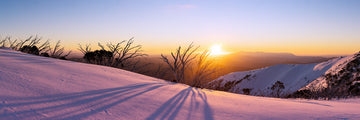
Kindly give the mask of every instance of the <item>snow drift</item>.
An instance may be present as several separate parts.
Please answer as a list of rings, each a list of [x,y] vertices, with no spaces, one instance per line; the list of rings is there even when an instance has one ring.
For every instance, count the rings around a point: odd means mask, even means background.
[[[250,96],[210,90],[193,88],[186,85],[167,82],[162,80],[126,71],[109,67],[66,61],[26,54],[6,49],[0,49],[0,120],[19,119],[150,119],[203,119],[210,120],[217,119],[221,120],[226,119],[360,119],[360,99],[355,99],[336,101],[324,101],[292,99],[282,99]],[[309,69],[305,67],[302,69]]]

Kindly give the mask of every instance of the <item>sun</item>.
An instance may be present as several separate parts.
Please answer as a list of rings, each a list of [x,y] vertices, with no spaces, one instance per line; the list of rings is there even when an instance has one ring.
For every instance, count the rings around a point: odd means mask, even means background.
[[[216,44],[211,47],[210,48],[210,55],[212,56],[223,55],[228,54],[228,52],[224,52],[222,49],[221,45],[217,44]]]

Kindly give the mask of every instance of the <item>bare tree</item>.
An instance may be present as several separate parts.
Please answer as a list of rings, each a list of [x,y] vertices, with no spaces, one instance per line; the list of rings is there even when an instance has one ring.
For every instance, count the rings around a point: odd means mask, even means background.
[[[50,43],[48,39],[47,41],[40,45],[38,48],[40,52],[44,51],[44,53],[48,53],[46,52],[50,51]]]
[[[81,53],[82,51],[83,55],[84,55],[89,52],[91,52],[90,44],[86,44],[85,47],[81,47],[83,46],[81,44],[77,44],[79,45],[78,51],[79,49]]]
[[[29,44],[27,45],[30,46],[35,46],[40,43],[40,42],[42,38],[41,38],[37,36],[36,36],[32,39],[31,39]]]
[[[115,44],[109,43],[106,45],[108,49],[109,50],[106,50],[104,46],[102,44],[98,43],[98,46],[103,50],[105,50],[109,52],[113,55],[112,56],[109,60],[108,58],[107,65],[108,66],[110,66],[117,67],[115,66],[114,65],[116,55],[122,48],[121,49],[121,44],[125,42],[125,40],[124,40],[122,41],[121,41]]]
[[[283,89],[285,89],[284,83],[280,81],[276,81],[272,87],[271,86],[272,93],[271,94],[275,97],[282,97],[280,96],[281,94]]]
[[[142,51],[142,47],[141,45],[137,45],[133,46],[134,42],[133,38],[132,38],[126,41],[126,40],[121,41],[115,44],[111,43],[106,44],[106,46],[105,46],[100,43],[98,43],[98,45],[101,49],[102,50],[106,51],[111,52],[112,55],[110,59],[107,59],[107,60],[106,64],[102,64],[108,66],[124,68],[127,61],[130,59],[133,59],[142,56],[146,56],[146,54],[139,53]],[[79,44],[79,48],[78,49],[84,54],[92,52],[90,47],[89,46],[91,45],[85,45],[87,46],[83,47]],[[123,47],[121,47],[121,44],[126,42],[126,45]],[[134,67],[134,65],[136,66],[137,64],[130,64],[128,65]],[[127,63],[131,63],[129,62],[127,62]]]
[[[7,37],[7,39],[9,43],[9,47],[12,49],[16,49],[18,47],[16,45],[17,39],[13,40],[15,41],[11,40],[11,37]]]
[[[173,81],[176,82],[180,82],[180,67],[181,63],[180,60],[180,56],[181,46],[179,46],[175,53],[173,52],[171,52],[171,55],[173,60],[171,61],[165,56],[162,54],[161,55],[161,59],[168,65],[170,69],[173,73],[174,78]]]
[[[45,56],[49,56],[49,52],[50,53],[51,57],[64,59],[72,52],[70,51],[66,54],[64,54],[64,47],[61,47],[60,42],[59,40],[53,49],[52,47],[51,49],[49,40],[45,41],[44,43],[40,44],[42,39],[41,37],[35,36],[31,36],[24,40],[12,40],[11,37],[6,37],[5,39],[1,40],[0,41],[0,45],[2,45],[4,47],[9,47],[12,49],[17,50],[28,53],[32,54]],[[7,42],[8,44],[10,46],[7,46]]]
[[[193,79],[190,84],[191,86],[196,87],[203,87],[202,84],[202,82],[207,81],[210,79],[211,79],[211,74],[215,73],[215,67],[213,65],[213,60],[211,59],[209,59],[210,54],[209,50],[205,50],[198,58],[196,64],[194,65],[194,69],[193,74],[194,72]]]
[[[0,40],[0,43],[1,47],[6,47],[6,43],[7,37],[3,38],[5,39]]]
[[[191,43],[188,47],[183,50],[182,51],[181,46],[178,47],[176,51],[177,52],[171,52],[172,60],[171,60],[162,54],[161,55],[161,59],[169,66],[171,71],[173,72],[174,80],[175,82],[184,83],[185,83],[185,72],[188,66],[192,60],[196,58],[196,55],[192,54],[200,47],[194,47],[193,43]]]
[[[186,67],[191,66],[189,65],[191,61],[195,59],[197,56],[198,55],[193,53],[201,46],[194,47],[193,43],[192,42],[183,52],[180,56],[181,66],[180,64],[181,68],[182,69],[180,69],[182,73],[181,72],[181,76],[180,76],[182,81],[180,82],[184,83],[186,82],[185,79],[185,75]]]
[[[5,38],[0,41],[0,44],[2,44],[2,47],[8,47],[12,49],[16,49],[17,45],[17,41],[19,41],[17,39],[13,40],[10,36],[6,36]],[[7,46],[8,45],[10,46]]]
[[[117,53],[117,56],[114,61],[115,61],[114,65],[115,67],[119,66],[121,68],[125,67],[125,66],[124,62],[130,59],[136,58],[137,57],[146,56],[147,54],[140,53],[142,50],[142,46],[140,45],[135,45],[135,46],[133,45],[134,41],[132,37],[131,39],[129,39],[124,47],[120,49],[120,48],[118,49],[116,53]],[[122,43],[121,41],[120,45]]]
[[[18,50],[24,47],[25,46],[33,47],[36,46],[39,50],[39,52],[46,51],[44,52],[48,52],[50,47],[50,43],[49,40],[48,40],[42,44],[38,47],[37,46],[41,41],[42,38],[35,36],[36,37],[30,36],[30,37],[24,40],[20,40],[20,42],[16,43],[16,46],[15,43],[11,43],[15,45],[11,45],[13,49]],[[27,42],[31,42],[29,43],[26,45]]]
[[[3,47],[8,47],[14,50],[24,50],[26,48],[35,48],[34,51],[36,48],[36,51],[40,52],[44,51],[47,52],[49,48],[50,44],[50,42],[48,41],[45,42],[38,47],[36,46],[40,43],[41,39],[42,38],[36,37],[30,36],[30,37],[24,40],[19,39],[21,40],[16,39],[14,40],[10,37],[5,37],[4,39],[0,40],[0,45]],[[26,44],[27,43],[29,44]]]
[[[20,40],[20,42],[15,46],[17,46],[17,50],[23,47],[26,42],[30,41],[33,36],[30,36],[30,37],[24,40]]]
[[[54,48],[49,47],[50,55],[50,57],[57,58],[65,59],[72,51],[69,51],[67,54],[63,55],[64,53],[64,47],[61,47],[60,43],[61,43],[60,39],[55,45]]]

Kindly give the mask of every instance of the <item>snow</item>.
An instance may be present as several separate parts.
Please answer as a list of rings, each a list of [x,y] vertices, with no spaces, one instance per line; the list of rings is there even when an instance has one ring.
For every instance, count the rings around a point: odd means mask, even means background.
[[[349,101],[342,100],[324,101],[297,99],[284,99],[250,96],[230,93],[212,90],[192,88],[186,85],[173,83],[158,79],[114,68],[102,66],[80,63],[30,55],[7,49],[0,49],[0,120],[19,119],[150,119],[202,119],[211,120],[216,119],[220,120],[231,119],[322,119],[326,120],[331,119],[360,119],[360,99],[353,99]],[[292,67],[279,65],[277,68],[292,68]],[[302,69],[310,69],[307,67],[299,67]]]
[[[349,62],[355,59],[356,59],[355,55],[348,55],[350,56],[341,57],[330,60],[326,62],[321,63],[317,66],[320,67],[330,63],[334,63],[324,74],[324,75],[328,74],[332,74],[333,75],[337,73],[343,69]],[[304,87],[304,89],[308,89],[315,90],[313,89],[323,88],[327,87],[326,78],[325,76],[319,76],[321,77],[317,78],[313,81]]]
[[[332,67],[327,70],[325,74],[332,73],[336,73],[340,71],[341,69],[341,68],[345,67],[346,64],[355,59],[354,55],[348,55],[350,56],[341,57],[330,60],[326,62],[320,63],[317,67],[325,66],[327,64],[332,63],[336,63],[332,65]]]
[[[316,83],[323,86],[324,80],[322,79],[324,74],[331,73],[335,73],[339,71],[350,61],[354,59],[353,55],[349,56],[336,58],[325,62],[320,63],[308,64],[282,64],[268,67],[251,71],[236,72],[228,74],[218,78],[210,83],[210,85],[214,85],[213,83],[220,81],[223,81],[219,84],[215,84],[216,85],[225,86],[225,84],[234,81],[240,81],[235,85],[227,91],[231,92],[238,93],[243,93],[243,89],[251,89],[250,95],[254,95],[271,96],[272,92],[271,88],[277,80],[283,83],[285,87],[282,91],[283,96],[284,95],[295,92],[300,89],[312,83],[312,84]],[[245,81],[246,76],[250,76]],[[210,87],[216,87],[212,86]]]

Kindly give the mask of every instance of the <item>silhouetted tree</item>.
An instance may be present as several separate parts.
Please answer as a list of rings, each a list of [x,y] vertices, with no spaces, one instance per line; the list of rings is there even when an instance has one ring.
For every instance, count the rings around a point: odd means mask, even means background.
[[[193,74],[194,72],[193,79],[190,84],[191,86],[196,87],[202,87],[202,82],[207,81],[210,79],[211,79],[211,73],[212,75],[215,71],[215,67],[213,65],[213,60],[210,60],[209,58],[210,52],[207,50],[206,50],[198,57],[193,69],[194,69]]]
[[[146,54],[142,54],[141,52],[142,46],[140,45],[134,45],[134,41],[132,37],[131,39],[127,40],[128,41],[124,40],[119,42],[115,44],[110,43],[106,44],[106,47],[100,43],[98,43],[98,45],[101,49],[102,50],[107,51],[107,52],[112,54],[111,58],[110,59],[106,59],[106,61],[103,61],[102,65],[103,65],[122,68],[127,67],[135,67],[133,66],[137,64],[129,64],[129,66],[127,66],[125,65],[126,61],[142,56],[146,56]],[[84,55],[84,59],[86,59],[88,61],[92,59],[91,56],[93,56],[92,54],[86,55],[91,57],[85,57],[86,54],[91,52],[91,49],[89,44],[84,47],[79,44],[79,49]],[[123,47],[122,48],[121,44],[124,43],[126,42],[125,46]],[[131,62],[126,62],[129,63]]]
[[[83,54],[84,55],[89,52],[91,52],[90,44],[86,44],[85,47],[84,46],[83,48],[81,44],[77,44],[79,45],[78,51],[79,49]]]
[[[0,45],[3,47],[8,47],[14,50],[18,50],[23,52],[32,54],[37,55],[39,55],[47,57],[51,57],[61,59],[66,59],[66,57],[72,52],[70,51],[66,54],[64,54],[64,47],[61,47],[60,42],[59,40],[53,48],[50,47],[50,43],[49,40],[46,41],[41,44],[41,38],[37,36],[31,36],[24,40],[20,40],[14,39],[16,40],[11,39],[11,37],[7,37],[4,39],[0,40]]]
[[[127,60],[136,58],[141,56],[145,56],[148,54],[145,54],[141,53],[142,49],[142,46],[140,45],[133,45],[134,41],[133,38],[132,38],[127,41],[125,46],[122,49],[117,47],[124,42],[121,42],[115,45],[111,44],[108,44],[108,48],[114,53],[117,53],[116,57],[114,61],[115,61],[113,65],[114,66],[119,66],[120,64],[120,68],[126,67],[125,66],[125,64],[124,64]]]
[[[17,39],[13,40],[12,41],[10,37],[7,37],[7,39],[9,43],[9,48],[17,50],[15,49],[17,49],[16,42],[17,44]]]
[[[7,37],[4,39],[0,41],[0,45],[2,45],[2,47],[8,47],[14,50],[17,50],[28,53],[29,52],[31,52],[31,54],[35,54],[40,55],[36,53],[35,46],[39,52],[40,53],[45,52],[43,51],[47,52],[47,49],[48,51],[50,45],[49,41],[47,41],[40,45],[39,44],[41,40],[41,38],[36,36],[35,37],[31,36],[30,37],[24,40],[20,40],[16,39],[14,40],[10,38],[12,37]],[[30,51],[31,50],[33,51]]]
[[[19,49],[22,48],[25,44],[27,42],[31,40],[33,36],[30,36],[30,37],[24,40],[20,40],[20,42],[16,45]]]
[[[96,56],[95,53],[96,52],[89,52],[85,53],[85,54],[83,58],[89,63],[94,63],[95,64],[96,57],[94,56]]]
[[[276,97],[280,97],[280,95],[283,89],[285,89],[285,87],[283,83],[279,81],[274,82],[276,83],[271,87],[271,90],[273,90],[273,94],[277,95],[276,96]]]
[[[177,52],[171,52],[171,56],[172,56],[170,59],[165,56],[162,54],[161,53],[161,58],[169,67],[173,74],[174,78],[174,82],[185,83],[185,79],[184,81],[185,75],[185,70],[192,60],[196,58],[196,55],[192,54],[200,47],[194,47],[193,43],[191,43],[188,47],[183,50],[182,51],[181,46],[178,47],[176,51]]]
[[[41,53],[40,56],[49,57],[51,56],[47,53]]]
[[[39,49],[35,46],[31,46],[33,47],[27,45],[23,46],[20,50],[22,52],[29,53],[30,54],[39,55]]]
[[[106,45],[108,47],[108,51],[111,52],[112,56],[111,58],[107,60],[107,64],[105,65],[110,66],[117,67],[119,66],[115,65],[115,58],[117,54],[122,48],[121,49],[121,44],[125,42],[125,40],[121,41],[120,42],[115,44],[109,43]],[[98,43],[98,45],[102,50],[106,50],[104,46],[100,43]]]
[[[104,65],[105,65],[109,58],[110,60],[112,57],[112,53],[110,51],[102,50],[97,50],[93,52],[87,52],[83,58],[86,60],[87,60],[87,62],[95,64]]]
[[[6,37],[0,41],[1,46],[4,47],[9,47],[9,48],[17,50],[17,45],[16,47],[17,39],[16,40],[12,40],[11,37],[8,36]]]
[[[252,89],[248,88],[244,88],[243,90],[242,88],[243,93],[247,95],[249,95]]]
[[[7,37],[1,40],[0,41],[0,46],[2,47],[6,47],[6,41]]]
[[[52,47],[49,47],[50,57],[57,58],[67,59],[65,58],[69,55],[71,55],[69,54],[73,51],[70,51],[66,54],[64,54],[64,47],[61,47],[60,43],[62,42],[59,40],[52,49]]]

